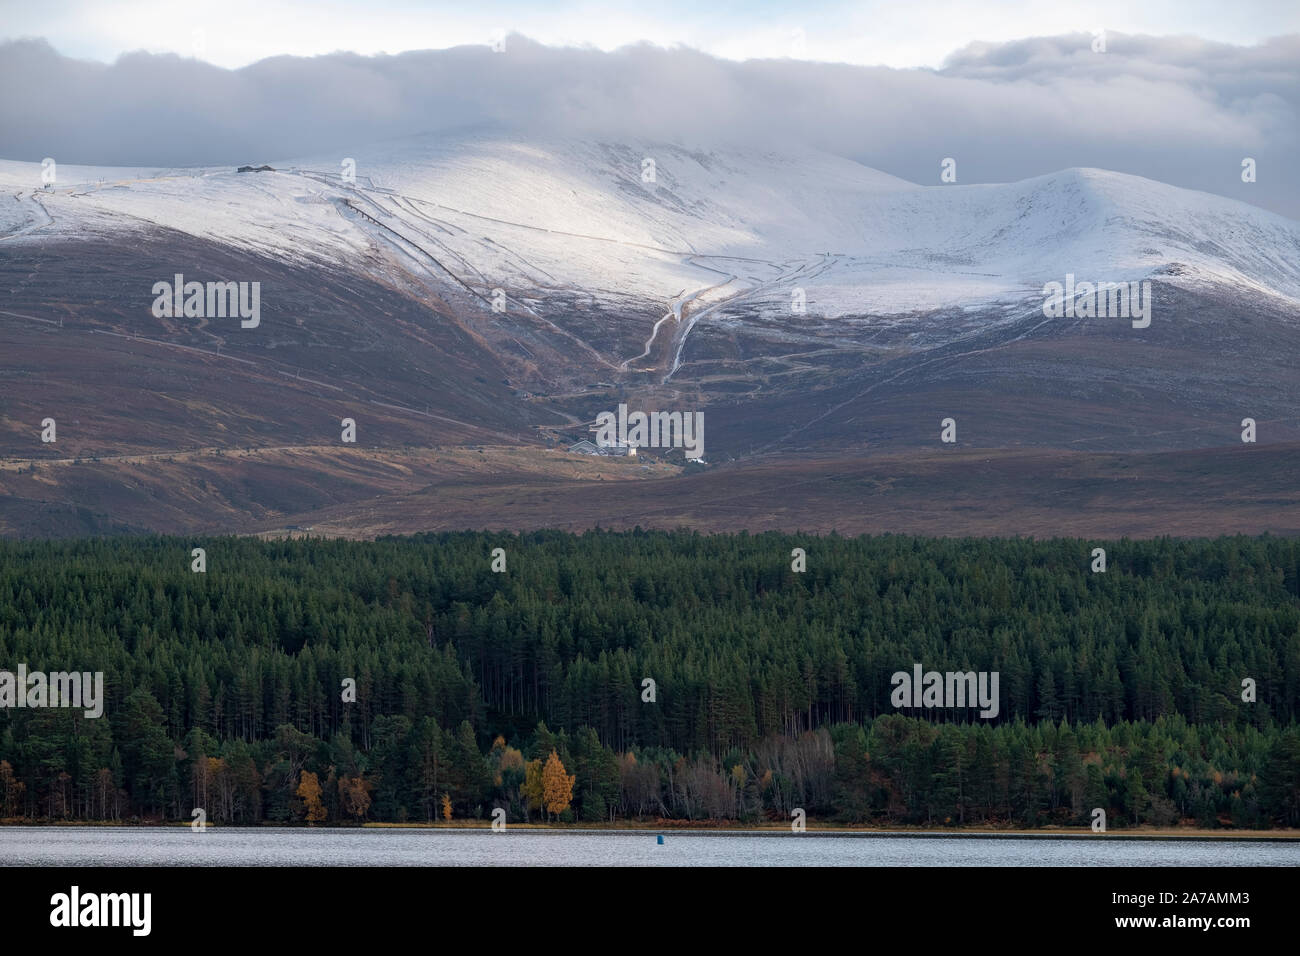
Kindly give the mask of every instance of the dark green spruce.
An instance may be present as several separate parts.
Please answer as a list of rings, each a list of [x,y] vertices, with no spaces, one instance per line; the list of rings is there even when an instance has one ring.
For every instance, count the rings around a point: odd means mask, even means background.
[[[794,807],[826,823],[1088,825],[1093,807],[1106,809],[1110,828],[1139,825],[1300,826],[1300,541],[1269,538],[1097,542],[629,532],[434,535],[367,541],[138,538],[0,544],[0,670],[104,671],[104,718],[53,709],[0,709],[0,817],[12,820],[188,820],[199,805],[214,823],[300,822],[305,814],[297,789],[304,772],[317,775],[328,823],[439,819],[446,793],[456,819],[528,818],[522,762],[557,753],[576,781],[566,819],[605,821],[640,817],[787,822]],[[895,710],[889,675],[917,663],[929,670],[999,671],[1002,703],[996,720],[981,720],[974,710]],[[190,572],[190,548],[207,549],[207,573]],[[1107,548],[1108,572],[1090,572],[1092,547]],[[791,572],[792,548],[807,549],[807,573]],[[505,549],[507,572],[492,573],[490,551]],[[1256,702],[1242,701],[1244,678],[1256,681]],[[643,679],[655,681],[655,702],[642,701]],[[356,703],[342,700],[347,678],[356,681]]]

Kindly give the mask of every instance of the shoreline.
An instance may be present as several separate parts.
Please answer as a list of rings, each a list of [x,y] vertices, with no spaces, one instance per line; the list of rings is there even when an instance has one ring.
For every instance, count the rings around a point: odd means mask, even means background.
[[[1300,830],[1211,830],[1196,828],[1166,828],[1138,827],[1095,833],[1087,827],[1068,828],[1006,829],[989,827],[895,828],[808,825],[803,834],[792,831],[788,825],[766,824],[704,826],[671,822],[652,827],[639,822],[627,825],[522,823],[508,824],[508,830],[544,834],[582,833],[603,834],[693,834],[703,836],[767,836],[796,837],[810,835],[826,837],[953,839],[974,837],[1031,840],[1037,839],[1192,840],[1300,842]],[[299,831],[412,830],[421,831],[491,831],[491,820],[464,821],[313,826],[299,825],[260,825],[252,826],[208,824],[208,829],[258,830],[270,832]],[[190,828],[189,822],[151,823],[84,822],[20,823],[0,822],[0,829],[120,829],[125,830]]]

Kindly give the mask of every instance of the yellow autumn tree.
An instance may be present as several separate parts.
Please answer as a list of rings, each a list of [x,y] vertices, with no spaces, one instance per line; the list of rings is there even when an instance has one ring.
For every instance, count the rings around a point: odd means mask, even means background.
[[[448,794],[444,793],[442,797],[442,814],[445,821],[450,822],[453,818],[453,810],[451,801]]]
[[[500,763],[500,771],[519,771],[524,770],[525,764],[521,752],[513,747],[506,747]]]
[[[568,775],[556,751],[553,748],[542,772],[542,782],[545,806],[548,812],[558,815],[570,806],[573,788],[577,777]]]
[[[312,772],[304,770],[300,775],[300,782],[296,792],[298,797],[304,801],[305,811],[305,818],[308,823],[313,823],[325,820],[327,813],[320,799],[322,790],[317,775]]]
[[[507,744],[503,736],[497,735],[488,756],[489,766],[493,768],[493,782],[496,787],[502,787],[505,783],[505,776],[510,773],[522,772],[525,767],[521,752]]]
[[[529,808],[536,810],[543,810],[545,806],[545,796],[543,782],[543,768],[540,760],[535,759],[527,762],[525,766],[525,779],[521,789]]]

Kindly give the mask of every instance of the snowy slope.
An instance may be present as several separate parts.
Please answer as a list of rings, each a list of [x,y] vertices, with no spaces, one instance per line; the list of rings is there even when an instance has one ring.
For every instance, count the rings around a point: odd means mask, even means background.
[[[1072,272],[1080,279],[1120,281],[1162,273],[1179,283],[1218,282],[1300,303],[1300,223],[1230,200],[1113,172],[1079,168],[1010,184],[918,186],[839,158],[799,149],[784,154],[691,150],[660,144],[612,144],[566,140],[517,142],[504,135],[465,134],[455,138],[417,138],[357,152],[355,185],[342,181],[338,156],[274,162],[277,172],[237,174],[232,169],[156,170],[60,167],[57,186],[41,191],[39,165],[0,161],[0,246],[156,226],[294,261],[390,268],[428,284],[457,284],[483,298],[499,287],[512,299],[536,305],[560,291],[612,306],[628,301],[659,303],[669,315],[695,316],[721,301],[782,315],[796,286],[805,291],[809,312],[819,316],[899,316],[938,309],[1041,300],[1042,285]],[[654,160],[655,183],[642,181],[646,159]]]

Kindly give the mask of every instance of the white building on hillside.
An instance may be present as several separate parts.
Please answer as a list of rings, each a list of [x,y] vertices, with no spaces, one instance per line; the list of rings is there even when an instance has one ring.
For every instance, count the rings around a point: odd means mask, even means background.
[[[602,446],[585,439],[572,445],[567,449],[571,453],[617,457],[636,457],[636,447],[626,445],[614,445]]]

